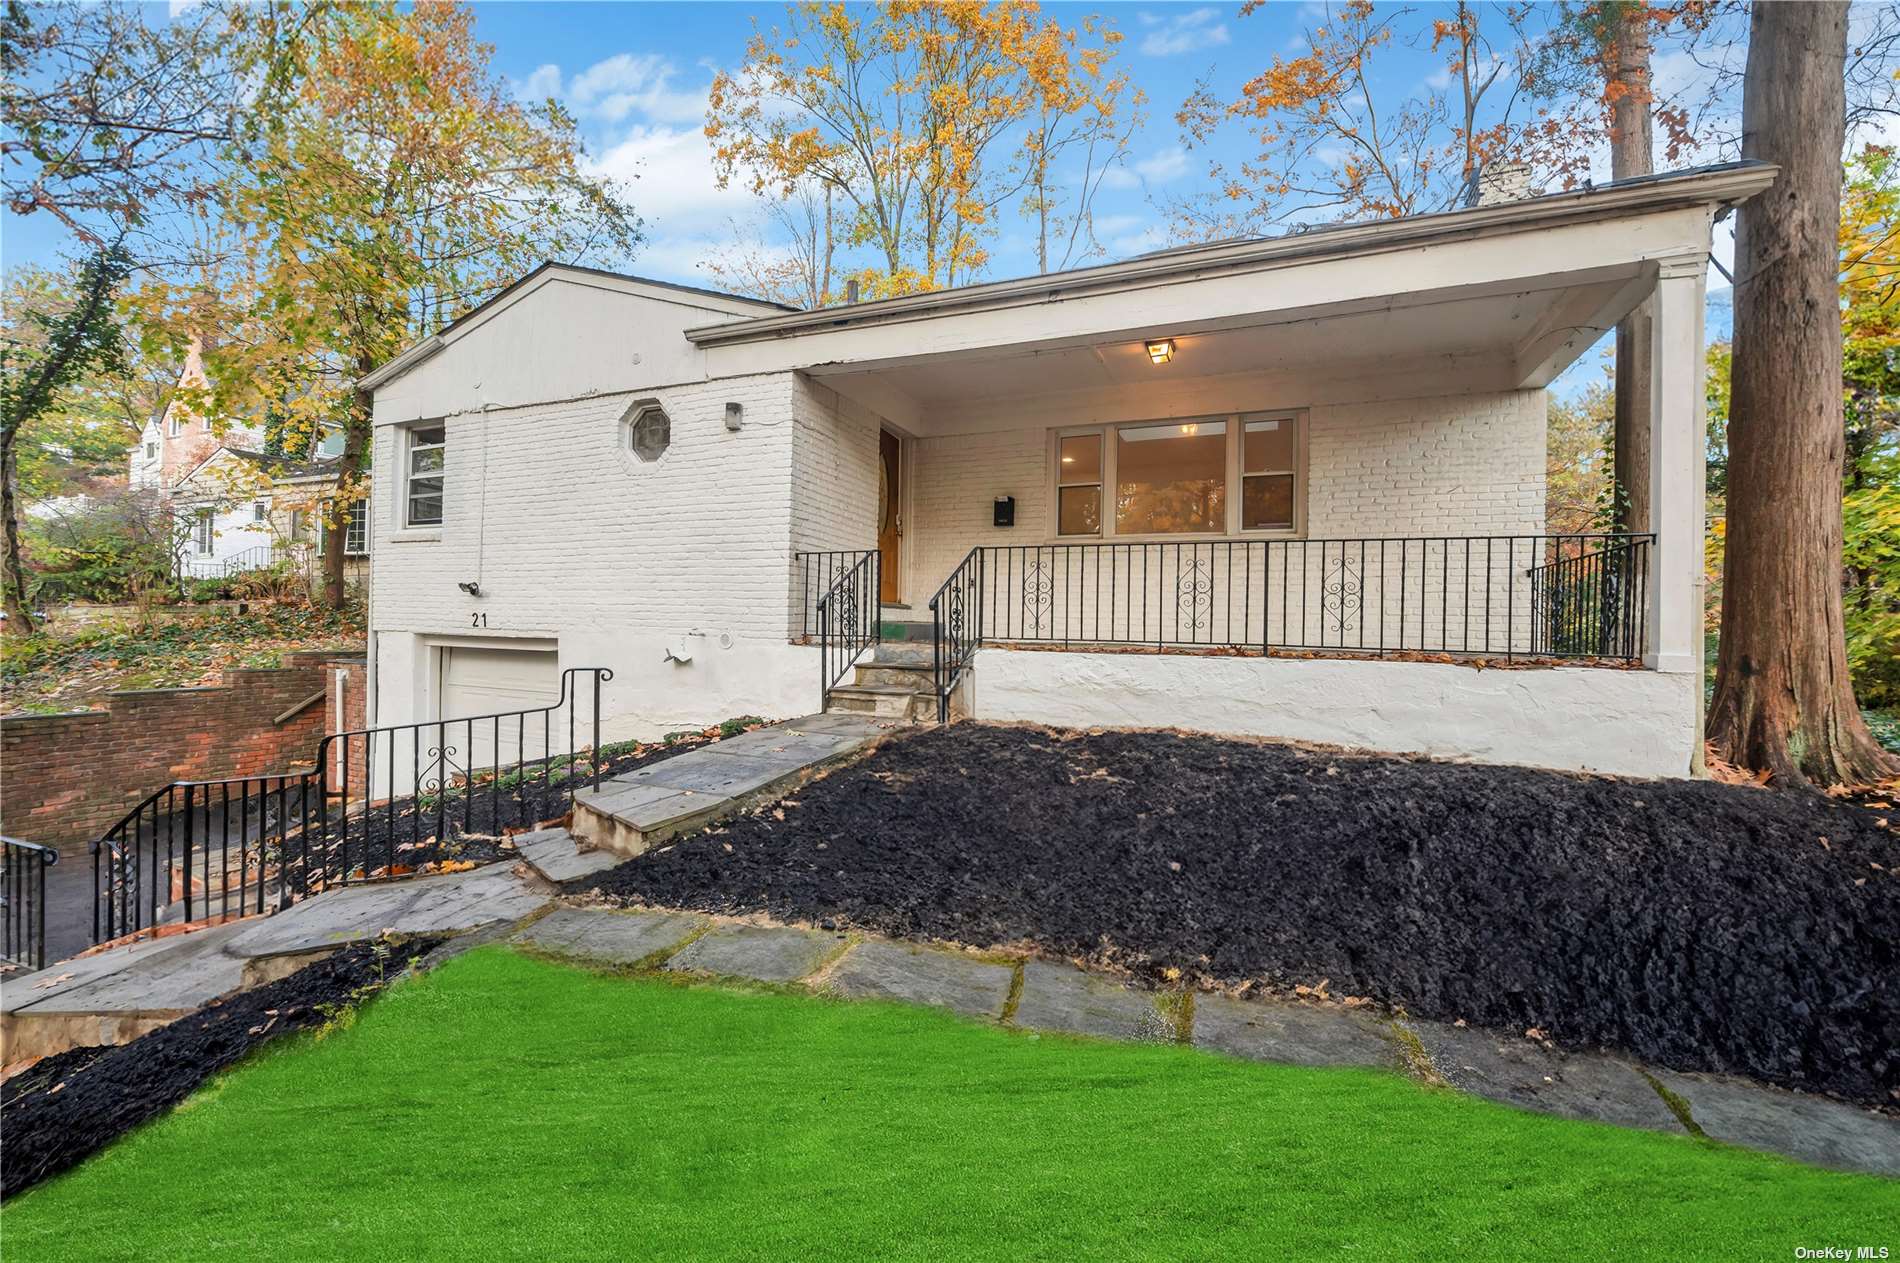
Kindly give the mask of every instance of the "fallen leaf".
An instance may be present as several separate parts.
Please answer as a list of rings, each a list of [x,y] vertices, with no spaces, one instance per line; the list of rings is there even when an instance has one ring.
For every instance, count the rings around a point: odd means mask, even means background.
[[[73,973],[65,973],[53,978],[43,980],[34,984],[35,989],[47,989],[58,985],[73,978]]]

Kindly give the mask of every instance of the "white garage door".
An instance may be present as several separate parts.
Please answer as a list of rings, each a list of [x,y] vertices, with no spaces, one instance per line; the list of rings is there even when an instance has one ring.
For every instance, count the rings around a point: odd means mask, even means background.
[[[440,653],[439,718],[450,720],[498,715],[550,706],[560,697],[560,678],[556,650],[494,648],[465,646],[443,648]],[[466,726],[450,725],[445,737],[460,753],[455,762],[463,768],[509,767],[523,758],[538,759],[544,755],[544,727],[538,715],[524,720],[509,718]],[[552,719],[561,732],[552,734],[556,747],[565,747],[565,711]]]

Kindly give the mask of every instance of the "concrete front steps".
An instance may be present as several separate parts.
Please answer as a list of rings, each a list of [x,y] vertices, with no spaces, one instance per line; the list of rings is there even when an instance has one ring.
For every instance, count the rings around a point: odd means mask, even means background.
[[[904,723],[931,723],[938,717],[933,677],[933,647],[928,638],[930,628],[925,624],[925,639],[920,643],[914,640],[886,641],[875,646],[870,656],[856,665],[852,682],[832,687],[827,698],[827,711],[857,714]]]

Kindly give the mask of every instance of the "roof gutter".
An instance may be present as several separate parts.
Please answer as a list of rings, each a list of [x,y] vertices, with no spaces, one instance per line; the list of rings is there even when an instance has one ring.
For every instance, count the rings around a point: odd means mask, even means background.
[[[373,390],[442,350],[447,345],[440,333],[421,340],[396,357],[358,379],[354,388],[361,390]]]
[[[1003,309],[1228,273],[1267,269],[1300,262],[1376,253],[1443,240],[1508,233],[1584,220],[1614,218],[1691,205],[1735,205],[1767,189],[1779,172],[1774,165],[1751,160],[1700,170],[1635,180],[1601,188],[1547,195],[1518,202],[1309,231],[1280,237],[1178,249],[1107,265],[851,305],[695,327],[684,332],[688,340],[701,347],[737,344],[837,329],[924,319],[959,312]]]

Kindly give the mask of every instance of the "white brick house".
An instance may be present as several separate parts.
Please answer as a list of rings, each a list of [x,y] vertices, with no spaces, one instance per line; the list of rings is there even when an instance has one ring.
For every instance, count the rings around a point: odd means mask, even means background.
[[[933,668],[924,679],[976,716],[1082,724],[1175,725],[1502,761],[1652,775],[1688,775],[1699,757],[1704,279],[1713,218],[1769,185],[1772,167],[1736,164],[1441,214],[1170,251],[1108,266],[812,312],[583,269],[548,265],[371,376],[376,431],[371,624],[375,722],[392,724],[509,709],[553,697],[560,667],[612,667],[603,707],[608,736],[645,735],[745,712],[792,717],[854,693],[848,672],[878,615]],[[1653,538],[1550,539],[1544,523],[1545,386],[1620,318],[1647,300],[1655,329]]]

